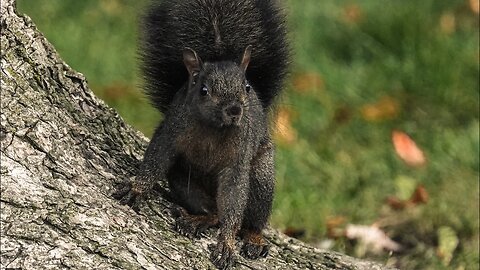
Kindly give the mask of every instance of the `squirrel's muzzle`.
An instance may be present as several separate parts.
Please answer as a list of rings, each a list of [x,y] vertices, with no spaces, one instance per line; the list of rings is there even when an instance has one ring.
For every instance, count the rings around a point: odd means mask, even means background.
[[[230,125],[234,125],[238,126],[242,117],[243,113],[243,107],[238,104],[232,104],[225,106],[223,109],[223,116],[224,124],[228,126]]]

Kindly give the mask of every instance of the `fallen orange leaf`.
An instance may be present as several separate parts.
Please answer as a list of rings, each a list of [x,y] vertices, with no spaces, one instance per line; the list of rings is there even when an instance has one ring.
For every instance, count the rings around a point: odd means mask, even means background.
[[[452,13],[447,12],[440,17],[440,28],[442,32],[446,34],[450,34],[454,32],[456,27],[456,19],[454,14]]]
[[[354,4],[349,4],[343,7],[343,19],[347,22],[352,24],[356,24],[357,23],[362,19],[363,15],[361,8],[358,5]]]
[[[471,9],[474,13],[479,14],[480,10],[480,1],[478,0],[469,0],[469,4]]]
[[[364,105],[360,110],[362,116],[365,120],[373,122],[391,119],[395,118],[398,114],[400,110],[400,107],[397,101],[391,97],[385,96],[376,102],[371,104]]]
[[[346,221],[347,221],[346,217],[342,216],[333,216],[335,217],[331,217],[327,218],[327,233],[329,238],[336,238],[344,236],[345,233],[343,227]]]
[[[285,144],[290,144],[294,142],[296,140],[297,136],[296,130],[292,127],[291,120],[291,116],[292,112],[289,110],[285,108],[280,108],[278,111],[276,118],[275,124],[275,138],[281,142]]]
[[[306,72],[308,73],[297,74],[294,79],[293,82],[294,89],[298,92],[304,93],[315,90],[319,90],[324,88],[324,82],[320,74],[313,72]]]
[[[420,166],[426,164],[426,159],[423,152],[416,144],[406,133],[399,131],[392,131],[392,139],[396,153],[405,163],[411,166]]]

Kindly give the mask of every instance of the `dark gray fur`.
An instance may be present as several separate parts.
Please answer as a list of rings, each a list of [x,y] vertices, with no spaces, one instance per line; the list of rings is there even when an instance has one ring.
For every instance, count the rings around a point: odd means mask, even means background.
[[[212,261],[219,269],[229,269],[234,263],[234,240],[238,233],[244,240],[242,255],[252,259],[268,254],[268,246],[264,241],[260,231],[266,226],[271,210],[274,186],[274,148],[270,137],[268,125],[268,107],[281,88],[287,61],[287,51],[283,19],[272,1],[236,0],[201,0],[175,1],[169,0],[153,6],[146,15],[144,39],[144,71],[147,82],[147,90],[159,109],[165,113],[164,120],[156,130],[148,147],[135,182],[118,188],[114,196],[135,208],[152,188],[156,181],[168,180],[172,196],[180,207],[177,213],[176,230],[188,236],[197,236],[210,227],[219,226],[218,243],[212,254]]]
[[[247,71],[247,77],[256,90],[264,108],[268,107],[281,90],[286,72],[289,51],[286,36],[285,19],[275,0],[165,0],[154,4],[147,11],[142,23],[142,39],[140,52],[142,60],[142,69],[146,84],[145,90],[157,108],[163,112],[167,111],[175,94],[184,84],[188,79],[188,75],[182,63],[182,49],[186,47],[193,48],[205,62],[230,61],[238,61],[247,45],[253,45],[252,60]]]

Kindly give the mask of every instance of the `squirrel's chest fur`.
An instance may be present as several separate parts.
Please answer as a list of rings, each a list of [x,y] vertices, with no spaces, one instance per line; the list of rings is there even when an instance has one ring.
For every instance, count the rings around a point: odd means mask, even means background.
[[[175,146],[179,154],[183,155],[186,160],[205,172],[210,173],[219,172],[224,168],[238,162],[241,156],[241,151],[248,151],[247,149],[243,149],[244,141],[248,139],[240,128],[231,128],[223,130],[219,130],[198,124],[189,127],[177,137]]]

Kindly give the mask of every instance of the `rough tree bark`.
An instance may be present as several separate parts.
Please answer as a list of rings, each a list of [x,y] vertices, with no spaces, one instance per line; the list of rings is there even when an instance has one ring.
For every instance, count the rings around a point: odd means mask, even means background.
[[[126,206],[122,206],[110,196],[114,185],[133,176],[148,141],[143,135],[126,125],[116,112],[94,96],[81,73],[76,72],[63,62],[52,46],[36,28],[30,18],[16,14],[15,0],[1,0],[1,120],[0,124],[1,160],[1,268],[42,269],[214,269],[209,260],[209,245],[215,242],[214,230],[204,238],[193,241],[181,236],[172,230],[172,219],[168,210],[171,204],[159,194],[142,207],[139,215]],[[386,269],[378,264],[360,261],[338,253],[316,249],[269,228],[265,235],[272,245],[270,254],[267,258],[254,261],[238,258],[237,269]]]

